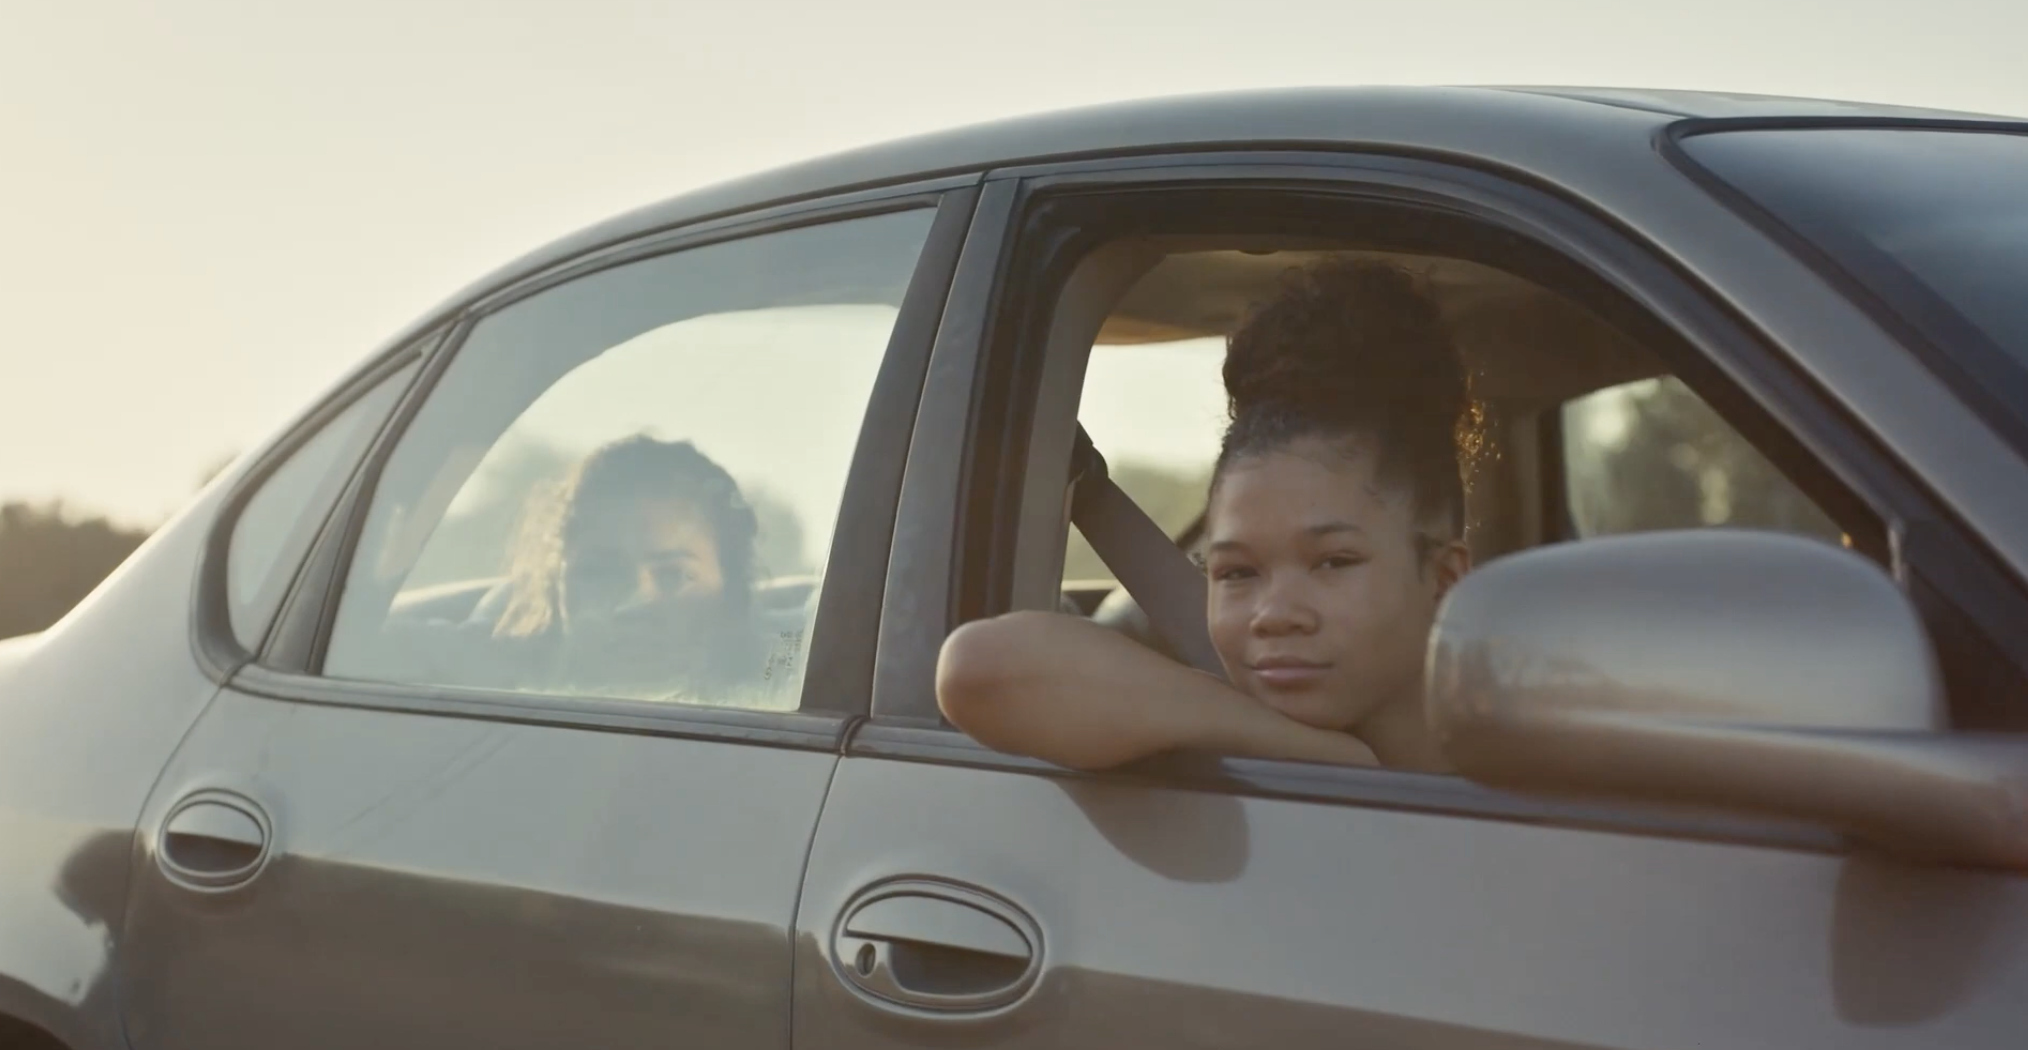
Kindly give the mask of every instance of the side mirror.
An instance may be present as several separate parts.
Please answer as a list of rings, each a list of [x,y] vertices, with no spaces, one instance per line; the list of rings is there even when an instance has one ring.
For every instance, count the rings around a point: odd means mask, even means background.
[[[1428,660],[1431,725],[1459,773],[1493,787],[1591,800],[1675,806],[1817,823],[1905,857],[2028,868],[2028,739],[1950,734],[1941,674],[1920,618],[1892,579],[1852,552],[1786,534],[1717,529],[1652,533],[1564,544],[1495,560],[1458,583],[1440,608]]]

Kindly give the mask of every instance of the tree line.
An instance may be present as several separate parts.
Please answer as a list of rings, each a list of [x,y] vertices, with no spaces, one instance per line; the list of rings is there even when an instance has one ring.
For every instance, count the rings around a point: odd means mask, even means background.
[[[0,504],[0,638],[38,632],[55,623],[123,561],[148,537],[148,530],[120,526],[103,517],[72,515],[61,502],[34,504],[22,500]]]

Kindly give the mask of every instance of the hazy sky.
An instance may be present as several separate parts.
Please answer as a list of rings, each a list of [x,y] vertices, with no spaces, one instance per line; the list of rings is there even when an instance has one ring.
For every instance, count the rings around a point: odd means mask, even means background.
[[[57,496],[147,523],[178,505],[210,462],[253,443],[383,337],[472,278],[540,242],[621,210],[740,173],[868,141],[999,116],[1101,100],[1243,86],[1369,83],[1583,83],[1797,93],[2028,114],[2028,77],[2019,60],[2028,19],[2022,0],[1702,0],[1450,0],[1446,2],[1033,0],[1005,7],[905,0],[799,2],[324,0],[0,0],[0,482],[0,498]]]

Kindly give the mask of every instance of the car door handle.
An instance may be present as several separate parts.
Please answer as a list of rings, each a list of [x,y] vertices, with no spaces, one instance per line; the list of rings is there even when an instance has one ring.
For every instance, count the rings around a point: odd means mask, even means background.
[[[217,889],[242,884],[257,875],[267,859],[271,838],[270,824],[263,810],[251,801],[227,792],[201,792],[181,800],[164,820],[156,851],[157,862],[173,879],[196,887]]]
[[[945,1012],[975,1012],[998,1008],[1020,997],[1033,983],[1041,962],[1041,939],[1037,926],[1013,905],[970,888],[931,880],[907,880],[883,884],[864,893],[846,910],[834,936],[834,959],[842,978],[862,991],[892,1003]]]

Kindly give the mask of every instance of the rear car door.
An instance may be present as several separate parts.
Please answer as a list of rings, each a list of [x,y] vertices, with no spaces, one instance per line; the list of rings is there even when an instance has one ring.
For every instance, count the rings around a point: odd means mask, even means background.
[[[126,1028],[136,1048],[320,1046],[788,1046],[791,920],[807,849],[845,727],[865,708],[892,509],[908,419],[972,197],[897,190],[730,220],[630,244],[530,278],[468,307],[358,471],[299,453],[264,480],[262,494],[351,479],[329,524],[272,513],[275,528],[322,530],[300,573],[285,568],[280,589],[222,578],[289,544],[243,527],[217,570],[212,645],[240,667],[183,742],[144,811],[121,981]]]
[[[1342,250],[1406,254],[1442,279],[1506,274],[1522,283],[1487,282],[1489,311],[1542,290],[1608,320],[1582,340],[1556,310],[1492,314],[1480,338],[1536,353],[1507,376],[1504,467],[1473,484],[1490,556],[1600,532],[1624,491],[1574,470],[1561,428],[1601,413],[1587,390],[1695,390],[1701,416],[1724,427],[1654,457],[1705,488],[1676,527],[1731,523],[1697,454],[1729,455],[1751,436],[1736,477],[1779,463],[1759,505],[1737,492],[1738,524],[1815,533],[1894,562],[1936,631],[1991,630],[1925,554],[1889,555],[1885,522],[1918,511],[1906,479],[1780,364],[1781,355],[1610,229],[1537,190],[1435,164],[1283,155],[1137,162],[1134,172],[1068,166],[986,185],[1015,215],[1006,268],[960,275],[928,390],[982,392],[971,412],[924,403],[897,528],[925,558],[891,566],[873,718],[851,738],[817,832],[797,921],[796,1049],[940,1045],[1254,1047],[1626,1048],[2016,1046],[2028,966],[2028,880],[2003,873],[1917,866],[1871,856],[1814,827],[1519,797],[1446,776],[1185,755],[1107,774],[1077,773],[985,750],[938,720],[932,692],[937,645],[955,622],[1012,608],[1056,608],[1063,574],[1064,492],[1075,420],[1104,441],[1087,382],[1106,332],[1185,328],[1183,315],[1127,316],[1187,286],[1151,287],[1165,260],[1220,251],[1235,268],[1266,251]],[[1742,250],[1743,298],[1840,310],[1823,286],[1765,242]],[[2011,662],[1964,663],[1945,646],[1949,679],[2020,682]],[[1719,229],[1730,217],[1680,182],[1679,223]],[[951,330],[961,303],[993,300],[999,310],[969,333]],[[1208,289],[1202,317],[1230,316],[1239,284]],[[1166,373],[1131,386],[1142,402],[1173,387]],[[1614,425],[1637,429],[1639,405],[1614,410]],[[1938,559],[1967,549],[1938,532]],[[1573,524],[1573,485],[1589,503]],[[1558,391],[1566,372],[1590,386]]]

